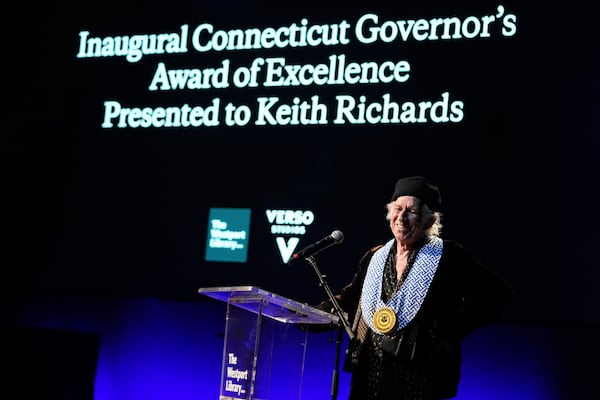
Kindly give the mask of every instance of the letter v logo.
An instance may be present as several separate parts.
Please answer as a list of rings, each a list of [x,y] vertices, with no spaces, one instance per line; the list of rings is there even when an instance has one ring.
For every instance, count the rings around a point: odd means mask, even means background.
[[[283,237],[276,237],[276,242],[280,252],[280,254],[284,263],[288,263],[287,262],[293,254],[295,249],[299,242],[299,238],[295,237],[290,237],[287,243],[286,243]]]

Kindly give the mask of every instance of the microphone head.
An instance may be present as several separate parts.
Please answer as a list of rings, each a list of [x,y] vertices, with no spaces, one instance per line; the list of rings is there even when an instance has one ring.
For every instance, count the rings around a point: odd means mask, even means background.
[[[335,243],[341,243],[344,239],[344,235],[340,230],[336,230],[332,232],[331,237],[334,239]]]

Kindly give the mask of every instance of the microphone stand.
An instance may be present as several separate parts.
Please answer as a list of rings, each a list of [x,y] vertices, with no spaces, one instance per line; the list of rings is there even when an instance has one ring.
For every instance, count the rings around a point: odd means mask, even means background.
[[[339,382],[339,369],[342,337],[343,327],[351,340],[354,336],[351,327],[334,295],[325,279],[325,276],[321,273],[313,256],[310,256],[305,258],[307,262],[311,265],[317,276],[319,281],[319,286],[323,288],[333,306],[334,312],[338,316],[340,324],[338,324],[338,334],[336,342],[336,357],[332,380],[332,400],[337,398]]]

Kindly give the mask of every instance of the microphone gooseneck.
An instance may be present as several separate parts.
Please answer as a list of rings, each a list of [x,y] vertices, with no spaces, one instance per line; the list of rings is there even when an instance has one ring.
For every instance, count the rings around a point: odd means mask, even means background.
[[[300,251],[293,254],[288,261],[288,264],[303,259],[305,259],[316,254],[321,251],[333,245],[338,244],[342,242],[344,238],[344,234],[339,230],[334,230],[331,234],[324,238],[314,243],[309,245]]]

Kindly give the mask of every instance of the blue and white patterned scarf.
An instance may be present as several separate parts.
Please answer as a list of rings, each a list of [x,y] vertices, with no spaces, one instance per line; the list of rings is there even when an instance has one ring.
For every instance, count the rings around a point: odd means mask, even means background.
[[[432,236],[426,244],[417,253],[414,263],[405,280],[397,292],[386,302],[381,299],[383,273],[387,257],[394,243],[395,239],[390,240],[381,248],[375,252],[369,264],[364,283],[361,301],[361,306],[364,320],[370,328],[376,332],[381,333],[374,327],[373,320],[374,314],[379,308],[387,306],[393,309],[398,319],[398,330],[404,328],[415,316],[422,304],[437,269],[443,248],[443,241],[438,237]]]

